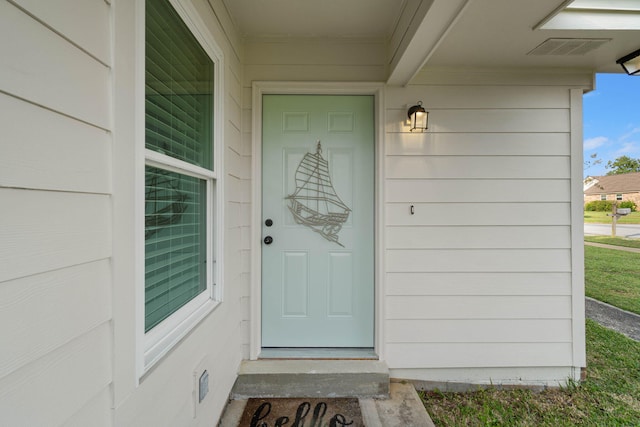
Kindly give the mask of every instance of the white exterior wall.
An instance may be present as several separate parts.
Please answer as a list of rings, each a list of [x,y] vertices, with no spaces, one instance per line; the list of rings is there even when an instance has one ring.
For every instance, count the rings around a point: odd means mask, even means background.
[[[35,0],[20,0],[15,2],[0,1],[0,243],[0,425],[23,426],[72,425],[84,413],[91,412],[95,426],[108,425],[112,371],[111,225],[110,191],[111,187],[110,23],[109,5],[101,1],[90,2],[69,0],[57,5]]]
[[[137,268],[144,265],[143,255],[135,250],[135,216],[137,171],[144,167],[139,130],[145,126],[135,108],[143,83],[135,68],[144,66],[144,59],[136,49],[144,31],[135,2],[127,0],[61,0],[53,3],[36,0],[0,1],[0,204],[0,396],[0,426],[164,426],[215,425],[231,390],[241,358],[241,283],[248,280],[242,249],[242,231],[248,227],[248,163],[242,159],[240,46],[219,1],[194,0],[185,2],[224,52],[223,141],[224,172],[217,184],[224,185],[225,201],[224,258],[223,302],[144,376],[135,365],[140,355],[136,332],[136,289],[144,285],[136,280]],[[209,394],[194,412],[194,375],[209,371]]]
[[[131,262],[130,253],[134,243],[134,218],[131,214],[135,197],[131,183],[136,167],[142,167],[143,163],[132,164],[125,174],[118,172],[114,193],[116,204],[119,195],[124,198],[123,205],[115,208],[117,227],[113,234],[119,239],[114,245],[115,282],[114,315],[115,332],[114,403],[113,424],[119,426],[158,426],[215,425],[226,403],[242,357],[241,339],[242,230],[247,226],[242,206],[246,196],[243,182],[250,172],[242,161],[241,118],[241,85],[240,46],[225,10],[218,1],[195,0],[182,2],[195,22],[222,49],[223,59],[223,129],[223,141],[217,154],[223,157],[223,172],[216,184],[219,190],[224,190],[224,231],[215,233],[214,239],[224,234],[224,258],[217,267],[225,271],[222,285],[223,301],[165,356],[136,382],[137,376],[136,366],[135,307],[135,265]],[[140,31],[141,20],[134,19],[135,9],[129,0],[112,0],[115,10],[116,41],[115,52],[117,61],[116,76],[116,112],[116,163],[120,165],[129,163],[140,154],[132,143],[138,133],[135,127],[145,123],[133,123],[135,95],[129,88],[137,88],[135,65],[143,67],[144,61],[135,51],[136,31]],[[196,404],[196,379],[205,369],[209,374],[209,393],[202,403]],[[122,133],[118,132],[118,124],[122,125]]]
[[[581,116],[581,87],[589,87],[590,75],[525,75],[495,70],[466,77],[451,70],[424,70],[407,88],[388,88],[386,95],[385,187],[386,247],[384,357],[395,377],[432,381],[491,383],[556,384],[570,378],[579,379],[579,367],[584,366],[583,295],[581,245],[582,220],[572,213],[579,208],[576,204],[582,155]],[[421,99],[431,116],[428,133],[409,133],[405,123],[407,107]],[[409,214],[412,204],[416,214]]]
[[[224,406],[241,359],[249,357],[252,338],[251,322],[258,301],[251,301],[251,263],[252,161],[252,82],[257,81],[383,81],[387,73],[384,42],[299,40],[290,45],[276,40],[241,42],[220,0],[187,0],[186,7],[196,13],[224,54],[224,182],[225,202],[223,302],[142,378],[135,363],[139,355],[136,334],[136,273],[142,255],[135,250],[136,172],[142,165],[136,104],[141,82],[135,69],[144,63],[136,48],[141,29],[135,3],[127,0],[41,2],[37,0],[0,1],[0,242],[0,425],[157,426],[214,425]],[[378,298],[378,350],[396,377],[441,381],[552,383],[578,374],[572,367],[584,366],[581,218],[581,88],[591,86],[591,76],[577,74],[474,73],[469,77],[436,70],[420,74],[408,88],[385,88],[382,146],[377,153],[384,184],[379,189],[384,243]],[[429,133],[411,135],[403,125],[408,107],[420,99],[431,113]],[[194,374],[209,371],[210,393],[202,404],[194,406]]]
[[[590,73],[552,71],[539,73],[490,70],[464,75],[451,70],[430,70],[421,72],[407,88],[386,87],[384,93],[384,125],[383,146],[376,155],[383,158],[380,174],[385,179],[381,194],[383,233],[377,240],[384,243],[378,299],[377,350],[395,377],[420,380],[483,383],[555,384],[580,377],[580,367],[585,366],[581,218],[576,212],[581,212],[581,175],[582,155],[581,112],[582,90],[592,85]],[[297,89],[303,74],[310,81],[339,81],[335,57],[349,56],[350,45],[334,50],[332,57],[315,57],[320,66],[309,67],[287,66],[295,60],[287,56],[288,46],[275,44],[276,54],[259,42],[249,43],[244,83],[246,123],[251,116],[251,83],[257,80],[294,81]],[[420,99],[431,113],[429,132],[420,135],[408,132],[405,111]],[[245,320],[250,348],[258,341],[259,328],[250,325],[250,313]],[[361,74],[375,79],[377,68],[370,63],[360,63]],[[259,314],[259,302],[254,301],[246,312]],[[245,140],[251,140],[251,129],[245,128]],[[410,215],[410,205],[415,206],[415,215]]]

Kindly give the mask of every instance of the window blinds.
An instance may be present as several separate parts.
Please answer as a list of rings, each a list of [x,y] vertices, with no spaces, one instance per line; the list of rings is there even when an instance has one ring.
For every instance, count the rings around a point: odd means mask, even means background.
[[[153,150],[207,169],[212,169],[213,160],[211,139],[212,133],[213,63],[201,46],[170,5],[165,1],[148,1],[147,5],[146,18],[146,64],[145,68],[146,94],[145,104],[146,122],[146,147]]]
[[[146,2],[145,146],[149,149],[203,168],[213,169],[212,141],[213,63],[169,3],[155,0]],[[157,325],[206,289],[206,226],[207,180],[163,169],[160,164],[145,168],[145,333]]]

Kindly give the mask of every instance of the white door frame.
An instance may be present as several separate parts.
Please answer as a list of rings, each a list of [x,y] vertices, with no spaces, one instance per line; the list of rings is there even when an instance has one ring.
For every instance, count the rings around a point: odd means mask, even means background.
[[[262,240],[262,97],[266,94],[344,95],[373,95],[375,108],[375,141],[374,152],[375,156],[374,209],[374,281],[374,349],[382,361],[383,357],[383,316],[384,241],[384,208],[383,204],[384,174],[384,83],[336,82],[254,82],[252,88],[252,179],[250,247],[251,251],[250,310],[250,331],[249,356],[252,361],[257,359],[262,347],[261,338]]]

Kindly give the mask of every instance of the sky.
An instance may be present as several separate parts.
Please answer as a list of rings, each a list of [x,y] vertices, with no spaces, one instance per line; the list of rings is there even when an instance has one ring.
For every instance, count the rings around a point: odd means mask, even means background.
[[[640,158],[640,76],[631,76],[624,74],[596,74],[596,89],[584,95],[583,104],[584,123],[583,138],[584,156],[585,162],[590,161],[590,157],[593,153],[597,153],[597,158],[602,160],[602,164],[590,166],[585,163],[584,176],[598,176],[607,174],[606,162],[624,155],[633,158]]]

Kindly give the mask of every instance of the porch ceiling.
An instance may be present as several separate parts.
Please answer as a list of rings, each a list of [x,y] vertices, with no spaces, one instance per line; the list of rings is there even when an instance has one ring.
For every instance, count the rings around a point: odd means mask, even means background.
[[[615,60],[640,47],[639,30],[586,30],[536,29],[537,25],[567,2],[562,0],[327,0],[320,1],[302,0],[222,0],[242,36],[248,39],[273,38],[348,38],[378,39],[388,42],[389,84],[405,85],[423,66],[456,67],[472,72],[475,68],[512,68],[516,67],[543,68],[565,68],[582,69],[597,72],[622,72]],[[579,55],[528,55],[526,54],[549,38],[611,39],[590,52]]]
[[[401,12],[408,0],[324,0],[320,1],[302,0],[222,0],[239,29],[242,36],[249,38],[272,37],[304,37],[335,38],[348,37],[389,39]]]
[[[558,0],[470,0],[469,5],[453,26],[429,60],[428,65],[463,67],[470,70],[476,67],[546,67],[577,68],[603,72],[622,73],[622,69],[615,61],[626,54],[640,48],[640,30],[567,30],[561,29],[547,30],[534,28],[565,2]],[[526,54],[549,38],[564,38],[577,39],[594,38],[611,40],[585,55],[549,55],[541,56]]]

